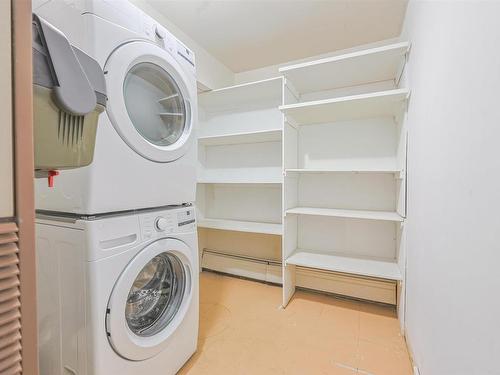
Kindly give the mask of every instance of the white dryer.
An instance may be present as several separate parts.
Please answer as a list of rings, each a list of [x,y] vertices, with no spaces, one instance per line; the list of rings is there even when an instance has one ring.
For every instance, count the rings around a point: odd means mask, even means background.
[[[34,12],[62,31],[73,45],[82,50],[98,61],[105,73],[108,97],[107,110],[100,116],[93,162],[87,167],[63,172],[55,179],[54,188],[47,188],[47,181],[37,180],[37,209],[85,214],[93,214],[189,203],[195,201],[197,152],[195,130],[197,119],[197,93],[194,54],[153,19],[127,1],[85,0],[50,0],[37,5]]]
[[[75,216],[37,216],[37,222],[39,345],[41,375],[108,375],[112,374],[129,375],[174,375],[196,350],[198,327],[198,256],[194,206],[180,208],[143,211],[131,215],[113,216],[107,215],[90,218],[79,218]]]

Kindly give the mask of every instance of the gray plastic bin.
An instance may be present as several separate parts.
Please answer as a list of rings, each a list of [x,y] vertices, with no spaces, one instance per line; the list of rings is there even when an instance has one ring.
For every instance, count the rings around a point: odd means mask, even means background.
[[[34,154],[36,174],[43,177],[43,171],[77,168],[88,165],[92,162],[99,114],[104,111],[107,102],[104,74],[98,63],[80,50],[72,46],[60,31],[38,16],[33,15],[33,39],[32,50],[33,54],[34,126]]]

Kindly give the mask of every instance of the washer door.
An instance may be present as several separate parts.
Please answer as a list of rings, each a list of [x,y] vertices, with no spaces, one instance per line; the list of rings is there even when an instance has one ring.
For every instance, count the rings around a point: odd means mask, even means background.
[[[116,49],[108,59],[104,68],[108,93],[107,113],[114,127],[124,141],[136,152],[147,159],[157,162],[168,162],[180,158],[188,149],[192,141],[192,132],[194,115],[187,80],[181,67],[169,53],[156,45],[145,41],[136,41],[127,43]]]
[[[191,279],[192,269],[190,261],[190,251],[186,244],[178,240],[172,239],[161,239],[147,246],[130,262],[117,281],[111,294],[107,309],[106,330],[111,345],[120,356],[132,360],[144,360],[158,354],[168,345],[170,337],[184,319],[192,299],[192,284]]]

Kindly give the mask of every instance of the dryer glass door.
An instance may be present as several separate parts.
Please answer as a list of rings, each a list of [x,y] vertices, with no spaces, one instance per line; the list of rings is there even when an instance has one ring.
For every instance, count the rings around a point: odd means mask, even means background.
[[[138,63],[130,69],[126,76],[123,89],[126,108],[133,125],[140,134],[150,142],[158,146],[168,146],[177,142],[182,135],[186,125],[186,105],[185,100],[177,84],[171,75],[159,66],[151,63]]]
[[[130,330],[139,336],[152,336],[163,330],[171,321],[178,311],[181,305],[185,289],[186,279],[184,268],[180,260],[175,255],[165,252],[156,256],[144,266],[135,279],[130,290],[127,298],[125,314],[126,320]]]
[[[133,151],[154,162],[170,162],[181,158],[194,144],[194,122],[196,118],[196,85],[193,77],[187,73],[170,53],[156,45],[145,41],[133,41],[125,44],[116,49],[110,56],[104,67],[108,94],[108,103],[106,111],[114,128],[123,140]]]

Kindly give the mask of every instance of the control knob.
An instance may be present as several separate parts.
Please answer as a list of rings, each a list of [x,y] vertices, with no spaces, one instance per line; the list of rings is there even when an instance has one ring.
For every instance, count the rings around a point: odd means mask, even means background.
[[[168,220],[163,217],[158,217],[155,222],[155,226],[158,231],[165,231],[167,228],[168,230]]]

